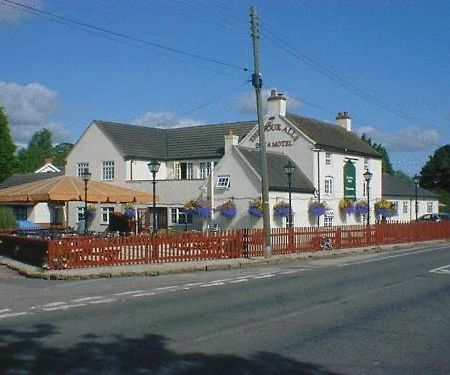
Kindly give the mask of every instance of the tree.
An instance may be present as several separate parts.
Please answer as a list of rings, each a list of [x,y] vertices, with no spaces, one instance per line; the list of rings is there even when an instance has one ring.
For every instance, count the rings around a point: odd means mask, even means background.
[[[425,188],[434,189],[439,188],[443,190],[450,191],[450,144],[438,148],[430,158],[422,169],[420,175],[420,185]]]
[[[37,131],[32,137],[29,143],[27,148],[22,149],[18,151],[19,172],[32,172],[42,166],[43,159],[52,155],[52,149],[53,149],[51,140],[52,136],[50,130],[44,128],[44,129]]]
[[[363,133],[361,137],[361,139],[367,143],[374,148],[377,152],[381,154],[382,158],[382,171],[391,175],[395,174],[396,171],[394,170],[390,161],[388,153],[386,149],[383,145],[372,142],[371,138],[369,138]]]
[[[52,150],[52,156],[54,161],[54,165],[59,166],[64,166],[65,164],[66,157],[73,147],[73,144],[69,143],[61,143],[56,145],[55,145]]]
[[[12,175],[15,169],[17,164],[17,160],[15,155],[16,147],[12,140],[8,123],[8,119],[3,107],[0,107],[0,182]]]

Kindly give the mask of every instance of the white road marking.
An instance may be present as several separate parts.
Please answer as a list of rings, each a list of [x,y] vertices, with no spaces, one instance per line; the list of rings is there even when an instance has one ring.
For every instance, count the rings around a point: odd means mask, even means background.
[[[6,308],[8,309],[4,309],[0,310],[0,314],[7,312],[9,312],[13,310]]]
[[[217,282],[219,283],[212,283],[204,284],[200,286],[201,288],[210,287],[214,286],[225,285],[225,283],[221,282]]]
[[[435,273],[446,274],[450,274],[450,265],[446,265],[446,266],[439,267],[431,270],[429,272]]]
[[[245,279],[243,278],[239,278],[241,279],[236,279],[229,282],[231,283],[235,283],[248,282],[249,280],[245,278]]]
[[[88,297],[80,298],[72,300],[72,302],[78,303],[81,302],[87,302],[95,300],[103,299],[106,297],[100,296],[95,296],[91,297]]]
[[[271,273],[273,274],[266,274],[254,276],[253,278],[256,279],[270,278],[275,276],[275,274]]]
[[[65,305],[68,303],[64,302],[53,302],[51,303],[46,304],[40,307],[44,308],[58,306]]]
[[[114,298],[108,298],[110,299],[94,300],[88,301],[89,304],[95,304],[110,303],[116,301],[116,299]]]
[[[67,310],[68,309],[77,307],[86,306],[86,304],[85,303],[82,303],[78,304],[73,304],[69,305],[69,304],[58,306],[50,307],[46,307],[42,308],[42,310],[47,311]]]
[[[178,289],[181,287],[177,286],[169,286],[167,287],[163,287],[153,289],[156,291],[162,291],[169,290]]]
[[[129,295],[131,294],[142,293],[146,291],[142,290],[136,290],[134,291],[128,291],[119,293],[115,293],[114,295],[119,296]]]
[[[291,270],[278,272],[279,275],[285,275],[297,273],[301,271],[305,271],[305,269],[300,269],[298,270]]]
[[[149,296],[156,295],[156,293],[154,292],[143,292],[141,293],[133,294],[132,297],[140,297]]]
[[[17,312],[19,313],[14,313],[2,314],[0,315],[0,319],[10,318],[13,317],[22,316],[28,314],[32,314],[28,312]]]
[[[198,286],[203,284],[199,282],[198,282],[196,283],[189,283],[184,285],[185,287]]]

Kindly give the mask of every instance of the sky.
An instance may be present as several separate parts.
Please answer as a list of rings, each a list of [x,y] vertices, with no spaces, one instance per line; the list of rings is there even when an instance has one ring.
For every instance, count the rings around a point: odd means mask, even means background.
[[[417,0],[413,1],[361,0],[262,1],[232,0],[94,0],[87,1],[62,0],[0,0],[0,105],[6,109],[13,139],[18,145],[26,145],[36,131],[46,128],[51,130],[54,143],[76,142],[93,119],[161,127],[174,127],[231,122],[256,119],[255,96],[250,80],[253,69],[253,55],[249,15],[251,5],[256,6],[259,18],[261,72],[265,97],[273,88],[287,96],[287,111],[333,123],[338,112],[348,111],[352,119],[353,130],[386,147],[394,167],[411,176],[418,173],[437,148],[450,143],[450,26],[450,0]]]

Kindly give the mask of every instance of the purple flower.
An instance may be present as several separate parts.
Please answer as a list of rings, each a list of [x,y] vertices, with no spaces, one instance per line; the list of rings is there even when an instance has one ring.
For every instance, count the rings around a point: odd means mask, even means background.
[[[351,214],[356,212],[356,209],[354,205],[350,205],[346,207],[342,210],[347,214]]]
[[[289,217],[289,215],[290,211],[288,206],[279,206],[274,208],[274,213],[276,216],[285,217]]]
[[[256,207],[252,206],[250,206],[248,210],[248,214],[255,217],[262,217],[263,215],[262,211]]]
[[[209,217],[211,213],[211,208],[203,206],[201,206],[196,209],[196,215],[203,218]]]
[[[134,218],[135,216],[135,210],[132,208],[128,208],[124,211],[124,215],[130,218]]]
[[[356,215],[363,215],[367,214],[368,210],[367,204],[362,202],[355,204],[354,211]]]
[[[315,216],[321,216],[325,214],[326,210],[326,205],[320,202],[314,202],[310,204],[309,209],[309,214]]]
[[[225,217],[228,218],[232,218],[236,215],[237,211],[236,207],[222,207],[220,210],[220,214]]]

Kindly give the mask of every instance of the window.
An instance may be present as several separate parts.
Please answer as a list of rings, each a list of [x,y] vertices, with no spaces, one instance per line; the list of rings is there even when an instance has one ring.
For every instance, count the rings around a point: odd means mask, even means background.
[[[109,180],[114,180],[115,176],[115,170],[114,161],[103,161],[102,164],[102,180],[111,181]]]
[[[175,162],[174,165],[174,173],[175,179],[192,179],[194,178],[193,173],[193,163],[181,162]]]
[[[427,202],[427,211],[425,212],[429,213],[432,213],[433,211],[433,202]]]
[[[185,214],[183,209],[181,208],[172,208],[171,211],[171,223],[174,224],[192,224],[193,220],[193,218],[192,214],[188,214],[188,215]]]
[[[325,178],[324,191],[325,195],[329,195],[333,194],[334,189],[333,184],[333,177],[329,176],[326,176]]]
[[[230,187],[230,176],[228,175],[219,175],[217,181],[217,188],[226,189]]]
[[[211,162],[207,161],[209,162],[200,162],[200,178],[203,179],[207,178],[211,173]]]
[[[13,210],[14,217],[15,215],[16,220],[27,220],[28,218],[28,211],[26,206],[15,206],[11,209]]]
[[[110,214],[114,212],[114,207],[101,207],[101,224],[109,224],[109,222]]]
[[[324,219],[324,226],[327,227],[332,227],[333,225],[333,217],[331,216],[325,216]]]
[[[80,221],[84,221],[84,206],[82,207],[77,207],[77,223],[82,222]]]
[[[408,201],[403,201],[403,208],[402,210],[403,214],[407,214],[408,212],[409,206]]]
[[[325,153],[325,165],[330,166],[332,165],[332,154],[330,153]]]
[[[82,162],[77,164],[77,176],[80,177],[82,176],[85,170],[85,169],[89,169],[89,163],[87,162]]]

